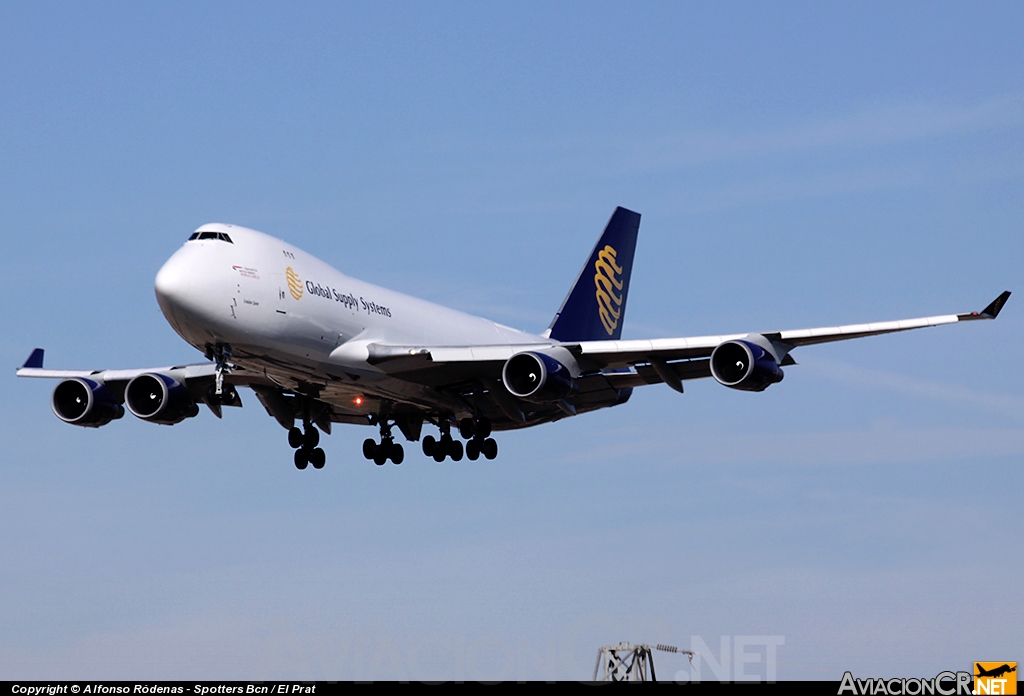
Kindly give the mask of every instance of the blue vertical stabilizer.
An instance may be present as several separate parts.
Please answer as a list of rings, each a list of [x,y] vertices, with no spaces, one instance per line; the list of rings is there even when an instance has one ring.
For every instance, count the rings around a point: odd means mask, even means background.
[[[563,342],[597,340],[616,340],[621,337],[630,277],[641,215],[619,206],[614,212],[603,233],[550,326],[550,338]]]

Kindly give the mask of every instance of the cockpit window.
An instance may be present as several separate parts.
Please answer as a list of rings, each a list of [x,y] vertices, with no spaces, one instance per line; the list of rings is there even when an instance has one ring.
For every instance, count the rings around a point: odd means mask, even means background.
[[[228,243],[233,243],[229,235],[225,233],[205,231],[201,232],[195,232],[189,237],[189,241],[196,240],[215,240],[224,241]]]

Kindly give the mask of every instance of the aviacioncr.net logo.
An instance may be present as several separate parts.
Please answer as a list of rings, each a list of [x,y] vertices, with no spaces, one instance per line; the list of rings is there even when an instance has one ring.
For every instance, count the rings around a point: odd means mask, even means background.
[[[973,693],[979,696],[997,695],[1004,696],[1010,696],[1017,693],[1017,662],[974,662],[974,675],[975,687]]]
[[[611,246],[607,244],[598,254],[595,264],[595,274],[594,278],[598,311],[602,324],[608,335],[613,335],[618,325],[621,315],[624,296],[622,292],[624,283],[621,278],[623,270],[616,262],[617,251]]]
[[[286,277],[290,293],[295,300],[300,300],[303,295],[304,291],[302,282],[298,275],[291,267],[287,267],[286,272]]]

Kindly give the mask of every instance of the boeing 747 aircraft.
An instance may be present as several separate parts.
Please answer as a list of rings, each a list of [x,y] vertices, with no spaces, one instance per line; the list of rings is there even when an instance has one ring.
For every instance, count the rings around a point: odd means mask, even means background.
[[[531,334],[356,280],[290,244],[254,230],[228,224],[208,224],[198,228],[157,273],[154,292],[165,318],[182,338],[205,355],[209,362],[148,369],[75,371],[43,369],[43,349],[36,348],[17,373],[21,377],[61,378],[51,397],[52,410],[64,423],[97,428],[123,416],[125,410],[146,421],[170,426],[197,415],[202,402],[220,419],[223,407],[242,406],[237,387],[251,388],[268,413],[287,430],[296,468],[323,468],[326,457],[319,445],[320,431],[330,434],[334,422],[378,427],[380,439],[363,442],[363,455],[378,464],[403,462],[404,447],[395,441],[395,427],[407,441],[419,441],[425,423],[439,430],[422,438],[422,451],[437,461],[497,457],[497,444],[491,432],[541,424],[627,402],[634,387],[662,383],[681,393],[686,380],[711,377],[728,388],[757,392],[784,379],[782,367],[795,364],[790,352],[802,346],[966,321],[996,318],[1010,294],[1007,290],[980,312],[835,327],[667,339],[621,340],[640,214],[620,207],[616,209],[547,331]]]

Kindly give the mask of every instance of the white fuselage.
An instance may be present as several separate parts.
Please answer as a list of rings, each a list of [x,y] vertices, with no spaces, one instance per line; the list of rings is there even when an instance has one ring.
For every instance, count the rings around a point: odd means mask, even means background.
[[[393,345],[475,346],[551,343],[548,339],[351,278],[311,255],[279,239],[241,226],[209,223],[195,233],[218,233],[231,239],[191,239],[169,259],[156,276],[155,289],[160,308],[173,328],[189,343],[202,351],[209,345],[230,344],[236,363],[255,357],[265,372],[268,365],[300,368],[302,373],[318,374],[325,370],[383,374],[367,363],[367,346],[374,343]]]

